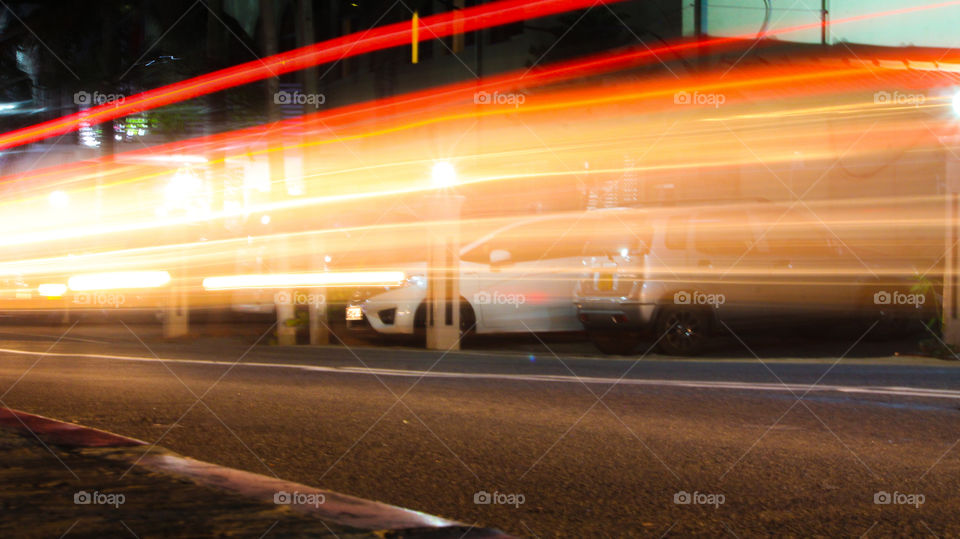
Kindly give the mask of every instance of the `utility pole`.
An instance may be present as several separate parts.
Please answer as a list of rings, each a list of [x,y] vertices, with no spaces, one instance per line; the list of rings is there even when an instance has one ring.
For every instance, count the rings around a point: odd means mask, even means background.
[[[460,238],[459,223],[463,198],[450,191],[457,181],[455,171],[451,163],[437,162],[433,168],[433,183],[438,189],[426,198],[428,229],[426,320],[426,345],[428,349],[443,350],[458,350],[461,336],[460,329]]]
[[[960,249],[957,244],[960,239],[960,160],[954,150],[960,147],[960,135],[939,136],[941,144],[949,150],[945,152],[946,203],[945,212],[946,229],[945,234],[945,262],[943,282],[942,329],[944,342],[955,347],[960,346],[960,298],[958,294],[960,263]]]
[[[260,0],[260,21],[262,32],[262,48],[264,56],[274,56],[278,51],[275,4],[274,0]],[[274,299],[277,319],[277,340],[279,345],[294,345],[296,341],[296,328],[287,324],[295,315],[295,306],[292,301],[281,301]],[[270,77],[265,80],[266,99],[268,121],[271,125],[280,120],[277,98],[279,91],[279,77]],[[269,178],[271,186],[271,200],[277,191],[273,188],[280,179],[284,178],[284,156],[279,152],[268,152]],[[270,250],[275,262],[272,266],[283,272],[289,268],[289,260],[288,243],[282,234],[281,239],[276,242],[275,248]],[[277,292],[274,298],[292,298],[294,293],[291,289]]]
[[[327,312],[326,287],[317,287],[312,289],[307,303],[308,315],[309,341],[311,345],[325,344],[329,343],[329,329]],[[297,16],[295,20],[295,29],[298,48],[313,44],[315,40],[313,5],[311,0],[296,0]],[[318,81],[318,73],[315,65],[300,71],[301,83],[304,93],[308,95],[315,95],[319,94]],[[322,271],[326,269],[322,242],[314,236],[311,240],[309,261],[312,271]],[[314,169],[313,152],[302,149],[301,171],[305,176]],[[304,114],[317,113],[317,108],[308,102],[304,104]]]
[[[821,0],[821,43],[824,47],[828,45],[828,0]]]

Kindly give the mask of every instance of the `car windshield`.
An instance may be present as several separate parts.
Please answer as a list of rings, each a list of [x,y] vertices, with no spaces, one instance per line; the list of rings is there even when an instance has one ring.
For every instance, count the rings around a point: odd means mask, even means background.
[[[649,220],[642,215],[632,212],[619,213],[615,212],[610,212],[588,218],[585,222],[579,233],[583,235],[584,255],[591,256],[624,257],[642,255],[648,252],[652,237],[652,230]]]

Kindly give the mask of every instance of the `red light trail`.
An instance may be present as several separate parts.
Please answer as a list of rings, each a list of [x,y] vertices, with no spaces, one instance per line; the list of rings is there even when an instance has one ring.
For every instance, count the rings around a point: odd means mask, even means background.
[[[251,82],[325,63],[387,48],[409,44],[413,38],[413,29],[410,23],[402,22],[360,32],[225,69],[131,96],[120,103],[108,103],[83,111],[0,135],[0,150],[32,142],[78,129],[82,125],[101,123],[137,112],[171,104]],[[420,19],[418,36],[421,41],[482,29],[623,0],[545,0],[530,2],[507,0],[458,11],[439,14]],[[619,69],[670,54],[680,55],[708,47],[714,48],[736,44],[755,37],[752,33],[738,36],[701,40],[626,53],[564,63],[540,72],[524,72],[521,76],[511,75],[518,81],[535,82],[539,79],[560,79]],[[959,5],[960,0],[950,0],[942,3],[909,7],[833,20],[826,24],[832,26]],[[822,23],[818,22],[767,32],[766,37],[789,34],[820,27]],[[506,82],[503,77],[488,81],[493,84]]]
[[[235,66],[131,96],[120,103],[116,102],[108,103],[56,119],[6,133],[0,137],[0,150],[20,145],[76,130],[83,124],[97,124],[134,113],[167,105],[237,86],[318,65],[388,48],[410,44],[413,38],[413,27],[409,21],[374,28]],[[421,41],[444,37],[457,33],[473,31],[623,0],[505,0],[453,12],[443,13],[419,19],[418,36]]]

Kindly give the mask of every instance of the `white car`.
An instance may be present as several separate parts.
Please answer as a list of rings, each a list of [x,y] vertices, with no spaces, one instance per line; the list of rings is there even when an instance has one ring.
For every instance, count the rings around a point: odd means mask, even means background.
[[[460,253],[461,327],[479,334],[582,331],[573,302],[574,289],[583,272],[582,235],[575,232],[582,214],[564,214],[531,218],[505,226],[463,247]],[[403,285],[369,297],[347,307],[347,319],[357,319],[361,315],[377,333],[396,335],[412,335],[425,326],[426,267],[424,263],[406,268],[408,277]]]
[[[647,209],[603,210],[619,217],[588,246],[587,273],[575,292],[579,318],[593,343],[604,353],[627,355],[634,353],[645,336],[655,343],[661,352],[671,355],[698,355],[715,334],[731,331],[733,327],[806,327],[811,320],[843,322],[862,320],[877,326],[876,333],[893,335],[920,326],[918,322],[935,315],[930,309],[935,300],[912,292],[915,281],[912,268],[928,266],[924,257],[911,258],[901,254],[903,244],[891,235],[892,225],[864,227],[859,219],[839,209],[819,208],[819,214],[784,203],[742,201],[699,204],[694,203]]]

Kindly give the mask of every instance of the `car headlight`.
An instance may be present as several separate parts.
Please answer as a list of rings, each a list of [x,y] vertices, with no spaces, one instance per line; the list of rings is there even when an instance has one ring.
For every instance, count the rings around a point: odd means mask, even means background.
[[[364,287],[356,289],[351,299],[354,304],[362,303],[370,297],[389,291],[414,286],[425,290],[427,283],[426,276],[421,274],[415,274],[408,276],[397,285],[369,287]]]
[[[408,286],[415,286],[421,288],[426,288],[427,282],[425,275],[411,275],[406,278],[405,283]]]

